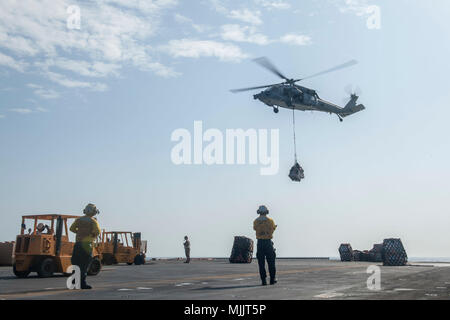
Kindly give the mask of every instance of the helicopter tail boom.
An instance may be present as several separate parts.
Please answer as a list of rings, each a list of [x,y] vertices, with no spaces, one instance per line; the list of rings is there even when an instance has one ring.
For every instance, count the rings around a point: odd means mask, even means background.
[[[340,116],[342,117],[346,117],[363,110],[365,109],[364,105],[360,104],[357,104],[358,96],[352,94],[351,99],[347,104],[339,113]]]

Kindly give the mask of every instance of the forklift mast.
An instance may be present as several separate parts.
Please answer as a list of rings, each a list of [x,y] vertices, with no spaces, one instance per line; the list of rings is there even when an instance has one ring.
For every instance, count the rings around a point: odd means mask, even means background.
[[[55,244],[55,255],[57,256],[60,254],[62,237],[63,227],[63,220],[61,216],[58,216],[56,225]]]

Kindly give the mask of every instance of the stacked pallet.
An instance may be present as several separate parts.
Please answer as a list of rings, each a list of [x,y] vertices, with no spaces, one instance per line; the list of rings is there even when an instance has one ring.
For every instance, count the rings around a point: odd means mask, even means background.
[[[341,261],[358,261],[379,262],[383,262],[383,265],[388,266],[403,266],[407,264],[407,255],[402,243],[400,239],[385,239],[382,244],[374,244],[372,249],[368,251],[353,250],[350,244],[341,244],[339,250]]]
[[[372,249],[369,252],[369,261],[374,262],[381,262],[383,261],[382,256],[382,252],[383,244],[374,244]]]
[[[339,250],[341,261],[353,261],[354,259],[354,253],[352,248],[350,244],[346,243],[340,245]]]
[[[230,263],[250,263],[252,262],[253,254],[254,243],[252,239],[245,237],[241,236],[237,236],[234,238],[234,242],[231,254],[230,259],[229,258]]]
[[[383,266],[405,266],[408,260],[406,252],[400,239],[390,238],[392,239],[385,239],[383,242],[382,252]]]
[[[368,250],[365,250],[361,252],[361,256],[360,261],[371,261],[370,259],[370,255]]]
[[[362,252],[358,250],[357,250],[353,250],[353,261],[363,261],[361,260]]]

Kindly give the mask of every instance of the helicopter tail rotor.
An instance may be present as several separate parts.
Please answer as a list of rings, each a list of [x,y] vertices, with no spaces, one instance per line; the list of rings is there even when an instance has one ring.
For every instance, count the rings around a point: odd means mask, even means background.
[[[359,86],[355,86],[351,84],[350,84],[345,87],[345,91],[349,96],[353,95],[360,96],[362,93],[362,91],[360,87]]]
[[[345,93],[350,97],[350,100],[353,100],[354,98],[358,99],[362,93],[362,91],[360,87],[359,86],[355,86],[351,84],[348,84],[344,89]],[[343,99],[343,103],[347,103],[349,98],[347,97]]]
[[[349,102],[347,97],[344,102],[345,103],[347,104],[345,106],[338,115],[339,118],[342,122],[342,118],[346,117],[352,114],[356,113],[365,109],[365,106],[361,104],[357,104],[357,103],[359,96],[362,92],[362,90],[357,86],[347,85],[345,88],[346,93],[350,95],[350,100]]]

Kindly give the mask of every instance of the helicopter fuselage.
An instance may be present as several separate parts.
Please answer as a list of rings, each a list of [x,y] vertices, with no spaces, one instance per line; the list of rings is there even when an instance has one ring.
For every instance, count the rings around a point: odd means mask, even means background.
[[[345,109],[334,104],[321,99],[316,92],[317,91],[308,88],[296,85],[286,85],[282,84],[272,86],[258,94],[254,95],[254,99],[259,100],[269,106],[275,108],[281,107],[282,108],[292,109],[306,111],[319,111],[339,114]]]

